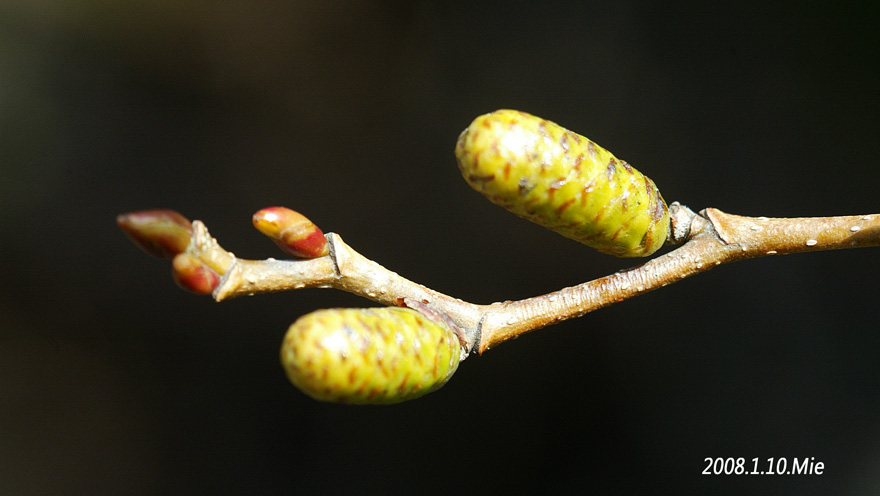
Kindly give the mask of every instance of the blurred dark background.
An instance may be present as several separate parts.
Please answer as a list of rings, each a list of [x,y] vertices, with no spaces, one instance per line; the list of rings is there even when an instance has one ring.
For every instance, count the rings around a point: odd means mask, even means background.
[[[216,303],[178,290],[169,277],[169,264],[139,252],[114,225],[120,212],[164,206],[205,221],[218,240],[241,257],[260,258],[282,255],[249,225],[252,212],[276,203],[294,208],[393,271],[449,294],[480,303],[531,296],[595,278],[639,263],[605,256],[516,218],[472,192],[459,175],[452,152],[457,135],[476,116],[502,107],[529,111],[588,136],[654,179],[667,200],[747,215],[815,216],[878,213],[879,16],[825,2],[775,9],[766,2],[613,2],[395,2],[0,0],[0,288],[0,494],[298,494],[321,493],[496,494],[506,492],[637,494],[876,494],[880,489],[880,328],[877,248],[742,261],[525,337],[466,360],[447,387],[420,400],[391,407],[345,407],[314,402],[289,385],[277,360],[281,337],[294,318],[317,308],[371,304],[341,291],[310,290]],[[813,457],[826,465],[819,476],[705,476],[706,457],[779,458]]]

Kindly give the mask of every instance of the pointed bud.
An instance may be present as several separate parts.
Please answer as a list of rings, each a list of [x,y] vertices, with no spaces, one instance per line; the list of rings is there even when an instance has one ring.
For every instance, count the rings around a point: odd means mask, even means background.
[[[174,257],[172,264],[172,275],[176,283],[183,289],[199,294],[211,294],[218,285],[220,280],[220,276],[197,258],[184,252]]]
[[[302,214],[284,207],[269,207],[260,210],[253,215],[253,224],[259,231],[270,238],[285,252],[295,257],[308,259],[325,256],[329,252],[327,243],[323,233],[318,227]]]
[[[172,258],[176,255],[186,250],[190,242],[192,231],[191,222],[180,214],[172,210],[146,210],[119,215],[116,220],[118,225],[136,245],[152,256],[163,258]]]

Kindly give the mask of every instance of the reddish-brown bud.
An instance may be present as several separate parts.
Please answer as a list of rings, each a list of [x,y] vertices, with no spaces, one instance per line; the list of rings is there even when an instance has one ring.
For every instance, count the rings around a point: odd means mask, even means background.
[[[118,215],[116,220],[118,225],[129,237],[134,243],[150,255],[162,258],[171,258],[187,249],[192,235],[192,226],[190,221],[176,211],[170,210],[145,210]]]
[[[259,231],[270,238],[285,252],[295,257],[309,259],[327,255],[329,251],[327,243],[323,233],[318,227],[302,214],[284,207],[269,207],[260,210],[253,215],[253,224]]]
[[[181,288],[199,294],[211,294],[220,282],[220,276],[197,258],[185,253],[180,253],[172,260],[172,274],[175,281]]]

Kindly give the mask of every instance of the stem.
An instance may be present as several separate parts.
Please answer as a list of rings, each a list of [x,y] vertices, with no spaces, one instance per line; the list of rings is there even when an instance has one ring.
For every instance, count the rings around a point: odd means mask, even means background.
[[[771,255],[880,245],[880,215],[813,218],[756,218],[731,215],[710,207],[694,218],[687,241],[679,248],[637,267],[546,295],[513,302],[498,304],[499,308],[489,311],[482,327],[482,337],[479,348],[480,353],[491,347],[530,331],[560,321],[581,316],[587,313],[672,283],[722,264],[744,259]]]
[[[271,259],[260,261],[237,259],[214,240],[201,222],[195,220],[193,238],[189,250],[224,276],[213,295],[218,302],[237,296],[314,287],[341,289],[385,305],[402,305],[404,297],[419,300],[448,315],[453,322],[464,331],[469,350],[483,351],[530,331],[584,314],[667,285],[725,263],[769,255],[872,246],[880,246],[880,214],[856,216],[812,218],[787,218],[746,217],[728,214],[709,207],[696,216],[682,206],[680,224],[688,226],[687,235],[678,235],[675,241],[685,240],[679,248],[636,267],[548,294],[522,300],[480,305],[463,301],[438,292],[404,278],[359,254],[334,233],[326,235],[331,250],[328,255],[314,259],[285,261]]]
[[[445,313],[465,332],[468,350],[472,350],[477,341],[476,331],[481,315],[480,306],[451,297],[409,280],[365,257],[345,243],[338,234],[328,232],[326,236],[330,249],[330,254],[319,258],[304,260],[252,260],[236,259],[224,276],[213,294],[216,301],[221,301],[238,296],[307,288],[333,288],[349,292],[388,306],[398,306],[403,304],[403,298],[409,298],[428,303],[436,309]],[[206,230],[194,229],[194,238],[209,236]],[[214,249],[222,250],[217,244]]]

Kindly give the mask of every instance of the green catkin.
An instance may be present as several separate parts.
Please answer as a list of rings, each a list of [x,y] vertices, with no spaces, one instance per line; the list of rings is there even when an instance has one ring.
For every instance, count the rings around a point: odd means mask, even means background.
[[[457,368],[461,357],[461,347],[459,339],[449,327],[433,320],[410,308],[388,307],[359,309],[328,309],[315,311],[301,317],[291,325],[284,339],[281,351],[281,361],[291,382],[304,393],[318,400],[331,402],[355,404],[385,404],[396,403],[416,398],[440,388],[449,380]]]
[[[653,182],[624,161],[620,160],[588,139],[551,122],[526,113],[512,110],[501,110],[476,118],[459,137],[455,151],[461,173],[470,186],[493,202],[522,217],[607,254],[623,257],[647,256],[658,250],[666,240],[669,227],[669,218],[667,206]]]

